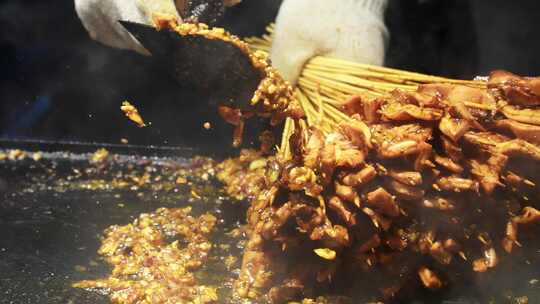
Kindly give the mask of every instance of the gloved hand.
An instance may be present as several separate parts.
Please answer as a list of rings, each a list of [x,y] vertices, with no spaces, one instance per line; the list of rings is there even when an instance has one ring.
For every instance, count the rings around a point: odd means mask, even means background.
[[[130,35],[117,21],[119,20],[128,21],[145,24],[152,24],[152,19],[154,14],[162,14],[177,17],[178,21],[182,21],[179,11],[188,19],[197,22],[214,22],[221,17],[225,8],[238,4],[242,0],[75,0],[75,7],[79,17],[92,38],[106,45],[118,48],[134,50],[142,54],[148,54],[147,50],[142,47],[135,38]]]
[[[388,0],[285,0],[282,5],[276,22],[275,35],[270,55],[273,64],[291,84],[295,85],[305,63],[314,56],[321,55],[349,60],[356,62],[378,65],[382,65],[384,61],[385,48],[388,40],[388,33],[383,20]]]
[[[117,48],[134,50],[142,54],[149,55],[148,51],[141,46],[136,39],[119,24],[118,20],[130,21],[145,24],[151,24],[152,14],[158,13],[176,16],[180,18],[173,0],[75,0],[75,7],[78,15],[92,39],[96,40],[106,45]]]

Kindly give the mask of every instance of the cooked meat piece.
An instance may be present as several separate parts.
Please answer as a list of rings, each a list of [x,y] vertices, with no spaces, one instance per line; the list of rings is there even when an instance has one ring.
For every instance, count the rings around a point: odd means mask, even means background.
[[[440,289],[443,285],[442,282],[435,273],[426,267],[422,267],[418,270],[418,274],[423,285],[427,288],[432,290],[436,290]]]
[[[236,125],[233,131],[233,147],[237,148],[241,146],[242,144],[243,135],[245,123],[242,121],[237,125]]]
[[[326,248],[317,248],[319,249],[314,249],[314,253],[321,258],[325,259],[326,260],[335,260],[337,256],[337,255],[336,251]]]
[[[366,205],[374,209],[384,215],[391,217],[396,217],[400,215],[400,211],[399,207],[396,202],[395,198],[383,188],[378,188],[378,189],[367,194],[367,200]]]
[[[351,187],[349,186],[342,185],[337,182],[335,184],[335,192],[338,197],[345,201],[352,203],[358,207],[360,207],[360,198],[356,191]]]
[[[470,123],[471,126],[479,130],[485,130],[479,122],[478,122],[476,117],[483,117],[487,114],[483,109],[496,109],[496,100],[484,90],[460,85],[445,85],[435,84],[433,85],[423,85],[419,87],[419,92],[440,97],[452,108],[456,115]],[[474,111],[467,106],[471,106],[476,105]]]
[[[525,106],[535,106],[540,105],[540,77],[532,78],[518,76],[506,71],[497,70],[492,72],[491,72],[488,84],[488,88],[493,89],[499,89],[510,103]]]
[[[270,253],[262,250],[262,237],[252,234],[251,238],[248,243],[243,255],[242,265],[238,280],[235,283],[234,290],[237,295],[243,298],[255,299],[260,296],[261,291],[271,287],[273,280],[273,272],[280,270],[276,268],[279,264],[274,261]]]
[[[432,132],[431,128],[421,126],[417,124],[410,124],[394,127],[387,125],[382,124],[372,126],[372,134],[378,153],[381,158],[396,158],[411,155],[417,155],[423,152],[432,150],[431,146],[425,142],[431,138]]]
[[[487,262],[485,258],[481,258],[473,261],[473,271],[477,272],[482,273],[487,271],[489,267],[488,268]]]
[[[390,229],[391,225],[391,221],[385,218],[378,213],[373,210],[369,208],[363,208],[362,210],[365,214],[369,216],[371,220],[375,227],[384,230],[382,231],[387,231]]]
[[[428,208],[432,208],[437,209],[443,211],[450,211],[455,209],[455,208],[454,204],[447,200],[443,198],[439,197],[431,197],[423,200],[422,205]]]
[[[499,110],[503,115],[512,120],[517,121],[522,123],[526,123],[536,125],[540,125],[540,109],[536,108],[532,109],[524,108],[523,109],[515,106],[508,105],[503,107]]]
[[[299,191],[303,190],[308,195],[313,197],[317,197],[321,193],[323,189],[317,182],[317,177],[315,173],[312,169],[305,167],[295,167],[288,171],[288,176],[286,176],[287,187],[293,191]]]
[[[522,215],[512,218],[514,219],[512,220],[518,224],[523,225],[535,223],[540,222],[540,211],[534,208],[530,207],[524,207]]]
[[[271,288],[268,294],[270,299],[271,303],[287,303],[294,300],[298,299],[303,298],[304,286],[300,279],[293,279],[291,280],[286,280],[282,285],[276,286]]]
[[[498,134],[490,132],[477,132],[471,131],[464,134],[464,139],[468,142],[479,147],[481,149],[487,151],[491,150],[499,144],[509,141],[508,137]]]
[[[419,238],[418,239],[418,246],[421,253],[425,254],[429,254],[431,247],[434,242],[435,238],[435,233],[433,230],[429,230],[429,231],[421,233]]]
[[[359,150],[347,139],[343,135],[335,133],[327,135],[325,142],[325,147],[333,147],[335,163],[336,167],[355,168],[364,163],[365,157],[365,153]]]
[[[472,159],[468,161],[471,168],[471,172],[479,182],[483,189],[485,193],[489,195],[493,193],[494,189],[498,186],[503,186],[499,179],[500,177],[499,173],[501,169],[491,165],[481,163],[476,160]]]
[[[377,145],[381,145],[385,142],[394,143],[406,140],[412,140],[418,142],[425,142],[430,140],[432,136],[432,130],[430,127],[426,127],[419,124],[407,124],[403,125],[395,126],[388,124],[379,124],[372,126],[372,133],[373,139]]]
[[[398,89],[391,91],[390,96],[399,103],[404,104],[411,104],[416,105],[421,107],[442,108],[446,106],[437,96],[427,94],[423,94],[416,92],[411,92],[405,91]]]
[[[317,241],[321,241],[324,246],[330,248],[337,248],[346,247],[350,245],[351,240],[348,233],[348,229],[340,225],[333,225],[328,221],[323,225],[317,226],[310,235],[311,240]]]
[[[325,211],[319,207],[315,207],[309,206],[305,204],[300,203],[296,203],[296,205],[294,208],[294,213],[298,230],[302,233],[309,234],[315,229],[325,224],[328,220],[326,216]]]
[[[337,163],[336,156],[336,147],[333,145],[326,145],[326,143],[321,151],[320,169],[319,169],[322,182],[323,186],[327,186],[332,184],[332,180],[334,176],[335,170],[337,166],[336,161]]]
[[[384,102],[382,99],[378,98],[374,99],[369,99],[364,101],[363,108],[364,118],[366,122],[366,123],[371,124],[377,123],[381,121],[381,115],[379,111],[381,107]]]
[[[352,96],[352,97],[348,99],[344,104],[343,102],[342,108],[343,112],[350,116],[354,115],[355,114],[364,114],[364,102],[362,97],[360,96]]]
[[[538,126],[522,123],[513,120],[507,119],[503,119],[505,120],[500,120],[496,121],[495,125],[498,129],[507,130],[511,131],[517,138],[522,139],[534,144],[540,145],[540,126]]]
[[[345,175],[342,179],[344,185],[350,186],[353,187],[360,187],[368,183],[374,179],[377,175],[377,171],[376,170],[373,166],[369,165],[356,173],[353,173]]]
[[[517,187],[525,185],[531,186],[535,186],[535,184],[528,180],[512,172],[507,172],[506,176],[504,178],[507,183],[507,184]]]
[[[452,173],[459,174],[463,173],[464,170],[462,166],[454,162],[452,159],[436,155],[434,161],[445,169]]]
[[[247,117],[244,115],[240,109],[234,109],[229,107],[223,106],[218,107],[218,114],[227,122],[235,127],[233,134],[233,147],[239,147],[242,142],[242,138],[244,127],[244,121]]]
[[[324,143],[324,137],[323,133],[319,130],[315,128],[310,128],[309,133],[309,138],[307,139],[307,143],[304,149],[303,154],[303,160],[305,166],[313,169],[317,168],[318,164],[319,164],[321,151],[323,147]]]
[[[458,163],[462,161],[463,159],[463,153],[461,148],[454,142],[447,137],[443,135],[441,138],[442,143],[444,151],[448,157],[449,156],[454,162]]]
[[[260,140],[261,145],[260,149],[263,154],[267,155],[273,151],[275,144],[275,139],[272,132],[270,131],[263,131],[259,137],[259,142]]]
[[[253,153],[255,150],[241,150],[239,158],[228,159],[217,166],[217,171],[216,177],[226,185],[225,189],[228,194],[238,200],[243,200],[247,199],[252,200],[263,191],[267,189],[278,180],[281,171],[281,167],[273,157],[265,158],[259,153]]]
[[[442,118],[439,124],[440,131],[454,142],[458,142],[461,137],[468,131],[471,129],[471,124],[467,120],[459,118],[453,118],[447,115]]]
[[[252,201],[247,213],[247,220],[250,225],[254,226],[260,222],[264,217],[268,215],[271,211],[268,207],[273,204],[275,199],[279,192],[279,187],[275,186],[271,186],[270,189],[264,190],[257,195],[253,201]]]
[[[433,147],[429,144],[419,144],[420,148],[422,148],[419,153],[414,162],[414,170],[418,171],[422,171],[426,169],[435,169],[435,164],[431,161],[433,153]]]
[[[447,99],[450,93],[454,88],[454,85],[450,84],[443,84],[437,83],[435,84],[424,84],[419,86],[417,90],[418,93],[437,98],[440,100]]]
[[[439,189],[447,191],[458,192],[469,191],[473,191],[478,192],[478,182],[468,179],[457,176],[450,176],[448,177],[442,177],[437,180],[436,185]]]
[[[444,243],[443,245],[444,249],[445,249],[451,252],[456,253],[460,250],[461,247],[455,240],[451,239],[447,239]]]
[[[417,106],[410,104],[402,104],[395,102],[384,104],[381,108],[380,112],[386,119],[396,121],[416,121],[414,120],[433,121],[440,120],[443,114],[443,110],[434,108],[425,108]]]
[[[448,265],[451,263],[452,259],[452,255],[447,251],[446,250],[441,242],[436,242],[431,245],[431,246],[429,250],[430,255],[439,263],[443,265]]]
[[[266,239],[272,239],[279,235],[280,229],[286,224],[288,220],[292,218],[294,214],[293,205],[291,202],[287,202],[287,203],[276,209],[271,209],[271,212],[268,212],[261,215],[261,221],[257,222],[254,228],[255,231]]]
[[[493,97],[484,90],[461,85],[443,84],[424,84],[426,85],[419,85],[418,92],[426,95],[438,97],[450,106],[455,106],[459,104],[477,104],[482,106],[482,108],[489,106],[495,108],[496,103]],[[462,118],[469,119],[464,117]]]
[[[421,173],[412,171],[405,171],[401,172],[394,170],[390,170],[389,175],[391,177],[397,181],[406,185],[413,186],[417,186],[422,185],[423,181]]]
[[[498,263],[498,259],[497,254],[494,248],[490,248],[486,250],[485,249],[484,254],[488,267],[491,268],[495,267]]]
[[[505,168],[509,158],[505,155],[501,154],[491,154],[487,160],[487,164],[496,172],[500,175],[501,171]]]
[[[506,226],[505,237],[502,241],[502,246],[504,250],[508,253],[512,253],[514,243],[517,241],[518,227],[517,223],[511,219],[507,224]]]
[[[353,119],[342,123],[339,125],[343,132],[351,142],[353,145],[362,150],[364,150],[371,147],[371,131],[368,126],[357,117],[357,119]]]
[[[497,145],[495,150],[499,153],[509,156],[518,156],[527,157],[532,159],[536,161],[540,161],[540,147],[537,146],[523,140],[517,139],[506,142],[497,144]]]
[[[460,107],[466,103],[471,104],[476,104],[486,106],[492,109],[495,109],[496,103],[495,99],[484,89],[474,88],[466,86],[460,85],[456,85],[448,94],[446,98],[452,106],[456,107]],[[474,119],[472,115],[468,117],[465,117],[469,115],[465,113],[460,110],[456,109],[464,119]]]
[[[381,239],[379,235],[378,234],[374,234],[369,240],[356,247],[352,250],[353,254],[361,254],[366,253],[375,248],[379,247],[381,243]]]
[[[342,134],[336,133],[331,133],[326,136],[324,144],[320,153],[320,164],[319,168],[321,175],[323,185],[327,185],[331,183],[335,169],[339,167],[342,168],[354,169],[360,166],[364,163],[366,157],[365,152],[359,150],[346,138]]]
[[[526,225],[540,222],[540,211],[534,208],[530,207],[525,207],[522,212],[522,215],[516,216],[511,219],[507,224],[506,229],[506,233],[505,237],[502,242],[502,247],[506,252],[511,253],[514,245],[517,241],[518,229],[518,225]]]
[[[394,143],[384,142],[381,146],[379,150],[379,156],[386,159],[397,158],[413,155],[418,155],[426,151],[432,151],[432,146],[424,142],[417,142],[413,140],[402,140],[404,141]]]
[[[425,191],[420,187],[412,186],[407,185],[395,180],[391,180],[388,184],[389,189],[400,199],[412,201],[421,199],[425,195]]]
[[[357,224],[356,218],[352,212],[345,205],[342,200],[338,197],[334,196],[329,201],[328,205],[329,209],[333,210],[348,226],[353,226]]]
[[[484,251],[484,258],[476,259],[478,260],[473,261],[473,270],[476,272],[485,272],[490,268],[491,268],[495,267],[498,263],[498,258],[496,252],[493,248],[491,248]]]
[[[385,244],[393,250],[397,251],[401,251],[405,250],[408,244],[406,238],[402,236],[397,234],[392,234],[394,235],[387,236],[386,239]]]
[[[131,104],[126,100],[122,104],[120,108],[128,118],[134,122],[141,128],[146,127],[146,124],[140,114],[137,108]]]
[[[218,109],[218,113],[226,122],[235,126],[238,126],[242,121],[242,112],[240,109],[236,109],[224,106],[220,106]]]
[[[474,116],[467,107],[469,106],[478,109],[495,109],[496,103],[494,98],[484,90],[461,85],[441,84],[425,84],[427,85],[422,85],[418,88],[418,92],[428,95],[438,97],[445,103],[450,106],[463,118],[470,121],[474,121]]]

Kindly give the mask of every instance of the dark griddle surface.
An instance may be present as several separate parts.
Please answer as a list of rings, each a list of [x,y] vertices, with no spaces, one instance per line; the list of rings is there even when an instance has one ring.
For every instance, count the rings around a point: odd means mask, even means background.
[[[121,156],[113,166],[101,173],[87,175],[69,180],[69,176],[74,176],[74,168],[80,172],[95,166],[89,164],[88,158],[92,154],[48,153],[38,163],[30,158],[20,161],[0,161],[0,303],[109,303],[108,297],[93,292],[72,288],[71,284],[79,280],[106,277],[109,271],[106,265],[99,259],[97,252],[103,230],[112,225],[123,225],[131,222],[142,213],[155,211],[159,207],[180,207],[193,204],[195,214],[210,210],[217,216],[228,216],[226,223],[234,226],[245,212],[239,205],[224,201],[211,181],[201,184],[207,191],[202,199],[193,199],[189,186],[181,186],[169,191],[150,189],[108,189],[86,190],[76,183],[86,179],[100,179],[110,181],[117,172],[136,172],[141,175],[150,167],[166,171],[169,167],[178,168],[190,166],[191,160],[187,158],[156,158]],[[225,279],[231,276],[217,260],[210,263],[204,271],[213,273],[206,281]],[[218,232],[215,238],[226,243],[226,238]],[[218,230],[223,231],[229,228],[222,222]],[[86,271],[77,271],[78,266],[87,267]],[[235,255],[240,255],[240,250],[236,249]]]

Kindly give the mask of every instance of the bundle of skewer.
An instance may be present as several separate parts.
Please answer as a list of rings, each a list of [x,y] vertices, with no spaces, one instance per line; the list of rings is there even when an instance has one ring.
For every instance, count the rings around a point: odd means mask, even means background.
[[[457,80],[319,56],[307,62],[295,87],[294,101],[301,105],[306,116],[299,119],[287,119],[278,156],[285,164],[278,180],[251,203],[247,218],[252,230],[244,260],[239,282],[239,294],[245,295],[272,287],[269,294],[277,302],[284,302],[311,293],[304,286],[324,285],[352,274],[356,281],[366,280],[358,286],[376,285],[383,299],[393,298],[415,276],[426,289],[441,289],[450,282],[461,280],[451,266],[468,268],[467,275],[492,273],[498,264],[511,265],[519,255],[537,251],[538,241],[534,236],[540,227],[539,194],[540,175],[533,168],[540,163],[540,78],[521,77],[505,71],[494,71],[487,79]],[[260,52],[268,52],[271,46],[273,27],[269,25],[267,36],[246,39],[252,48]],[[282,257],[301,257],[290,264],[304,267],[287,269],[277,277],[274,265],[283,265]],[[390,283],[389,276],[397,279]]]
[[[354,62],[322,56],[316,56],[307,62],[298,81],[298,85],[295,90],[295,98],[300,103],[306,114],[306,123],[311,126],[317,124],[325,132],[331,132],[341,123],[351,118],[341,111],[343,104],[353,96],[363,96],[369,98],[379,97],[398,89],[405,91],[416,91],[419,85],[434,83],[439,83],[465,85],[470,87],[486,89],[487,85],[485,79],[469,80],[459,80],[390,68]],[[274,33],[274,23],[266,27],[267,33],[260,37],[250,37],[245,39],[254,50],[269,53]],[[294,125],[290,119],[286,122],[281,147],[281,152],[288,154],[288,139],[293,132]]]

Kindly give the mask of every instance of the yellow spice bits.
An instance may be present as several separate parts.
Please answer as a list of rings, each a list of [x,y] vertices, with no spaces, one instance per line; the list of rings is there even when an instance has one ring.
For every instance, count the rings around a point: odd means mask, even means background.
[[[315,254],[316,254],[320,257],[327,260],[334,260],[336,257],[336,252],[330,249],[326,248],[320,248],[314,250]]]
[[[103,148],[99,149],[92,155],[90,159],[90,163],[96,164],[104,162],[108,158],[109,154],[108,150],[107,150]]]
[[[146,124],[139,113],[139,111],[128,101],[124,101],[121,107],[120,108],[129,119],[134,122],[140,127],[146,127]]]
[[[209,213],[196,217],[191,216],[191,207],[174,209],[160,208],[154,213],[141,215],[131,224],[123,226],[113,226],[106,230],[104,239],[98,252],[113,268],[111,276],[107,278],[93,281],[84,281],[74,284],[75,288],[102,289],[108,293],[113,303],[191,303],[196,304],[216,303],[218,299],[216,288],[208,286],[199,285],[193,271],[200,269],[206,261],[212,246],[209,240],[209,235],[213,232],[217,219]],[[178,239],[170,243],[170,239]]]

